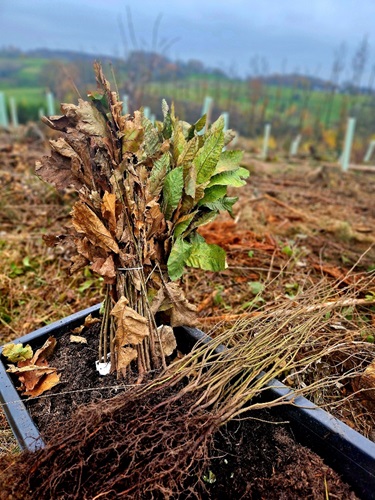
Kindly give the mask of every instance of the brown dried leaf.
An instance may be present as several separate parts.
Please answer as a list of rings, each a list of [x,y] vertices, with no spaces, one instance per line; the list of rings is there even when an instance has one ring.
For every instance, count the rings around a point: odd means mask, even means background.
[[[93,317],[92,316],[90,313],[85,319],[84,323],[84,327],[88,328],[93,325],[101,322],[101,320],[99,318]]]
[[[166,289],[166,294],[172,303],[172,306],[170,314],[170,322],[172,327],[188,325],[194,325],[196,321],[196,306],[188,302],[188,301],[183,291],[177,283],[167,283],[165,287]]]
[[[60,375],[57,374],[56,368],[45,366],[41,366],[33,364],[30,365],[19,367],[13,365],[9,365],[8,372],[12,373],[18,376],[21,385],[19,389],[22,393],[24,395],[35,397],[57,384],[60,379]],[[52,381],[54,385],[49,385]],[[46,360],[42,363],[46,364]],[[47,380],[47,384],[43,383]]]
[[[44,376],[34,388],[26,391],[21,394],[23,395],[33,397],[37,397],[49,390],[60,382],[60,374],[54,372]]]
[[[166,223],[164,215],[160,208],[160,204],[154,200],[147,204],[145,215],[147,227],[147,240],[154,236],[160,235],[165,233],[166,227]]]
[[[71,118],[76,124],[75,128],[86,135],[105,137],[107,134],[107,123],[105,118],[95,107],[92,103],[78,98],[78,106],[71,104],[62,104],[61,107],[62,111],[67,118]]]
[[[55,349],[57,343],[56,338],[52,337],[49,337],[41,348],[36,351],[33,357],[30,361],[30,364],[40,364],[40,362],[47,360],[53,353]]]
[[[79,254],[77,255],[75,255],[71,257],[72,264],[70,268],[70,273],[72,274],[77,271],[89,264],[89,260],[88,260],[83,256]]]
[[[42,238],[48,247],[53,247],[57,245],[62,244],[65,242],[66,242],[67,236],[65,235],[54,235],[49,234],[45,235],[42,235]]]
[[[117,318],[117,327],[115,341],[118,347],[130,344],[133,345],[139,345],[150,333],[148,320],[127,305],[128,301],[125,297],[121,297],[110,313]]]
[[[115,266],[114,262],[113,257],[114,256],[110,255],[106,258],[108,259],[99,258],[95,259],[91,267],[92,270],[101,276],[110,280],[113,280],[116,276]]]
[[[163,352],[165,356],[169,356],[173,353],[177,346],[176,338],[173,332],[173,328],[164,324],[159,330],[159,335]],[[160,355],[160,346],[158,342],[156,344],[156,352],[159,357]]]
[[[36,351],[32,358],[18,363],[18,366],[10,366],[8,371],[17,374],[21,384],[20,390],[25,392],[21,393],[27,396],[34,397],[38,396],[58,383],[59,383],[60,377],[57,373],[56,368],[48,366],[47,358],[51,356],[56,346],[56,339],[53,337],[49,337],[42,347]]]
[[[76,343],[87,344],[87,339],[84,337],[77,335],[70,335],[70,342],[72,343]]]
[[[85,204],[79,201],[74,204],[71,214],[73,226],[74,226],[78,233],[82,233],[88,238],[91,243],[100,247],[107,251],[110,250],[117,254],[118,254],[119,250],[118,246],[111,234],[96,214]]]
[[[51,156],[43,156],[41,160],[36,162],[36,175],[46,182],[51,184],[59,190],[63,190],[68,187],[72,187],[78,191],[83,186],[82,182],[73,175],[71,171],[71,161],[69,158],[62,156],[58,153],[52,151]]]
[[[95,259],[99,258],[106,259],[108,255],[108,250],[105,250],[96,245],[92,244],[86,237],[79,235],[79,237],[74,239],[75,244],[77,252],[87,259],[87,260],[91,262],[95,261]]]
[[[53,373],[57,369],[55,368],[43,365],[28,364],[23,366],[9,365],[8,366],[7,372],[18,375],[20,374],[24,374],[33,372],[41,374],[39,376],[39,377],[45,374]]]
[[[101,209],[103,217],[108,221],[110,233],[114,236],[116,235],[116,229],[117,225],[116,220],[116,195],[112,193],[106,191],[104,194]]]
[[[117,352],[117,361],[116,370],[124,376],[126,375],[126,368],[129,366],[132,361],[136,359],[138,355],[136,349],[135,349],[131,347],[120,347]]]
[[[164,302],[165,304],[165,292],[163,287],[161,287],[157,292],[153,298],[150,308],[151,311],[154,316],[159,310],[160,312],[161,308],[161,307]],[[167,309],[171,307],[171,301],[168,300]]]
[[[72,330],[73,333],[75,334],[79,334],[83,331],[85,327],[84,325],[81,325],[77,327]]]

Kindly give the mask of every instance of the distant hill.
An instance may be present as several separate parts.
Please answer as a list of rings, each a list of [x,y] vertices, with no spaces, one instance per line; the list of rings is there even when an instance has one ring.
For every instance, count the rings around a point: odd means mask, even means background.
[[[104,65],[112,64],[118,74],[132,76],[139,82],[147,74],[147,81],[168,81],[185,78],[206,76],[211,78],[232,79],[230,75],[220,68],[212,68],[205,65],[200,60],[174,61],[162,54],[149,51],[131,51],[126,58],[101,54],[92,54],[80,51],[64,50],[41,48],[24,51],[14,47],[5,47],[0,50],[0,70],[1,86],[29,86],[41,84],[41,73],[43,81],[45,77],[42,73],[43,68],[49,63],[58,61],[79,66],[86,75],[83,79],[87,84],[92,76],[91,65],[94,60],[98,60]],[[313,76],[294,73],[288,74],[273,73],[275,74],[251,76],[241,79],[251,82],[257,82],[267,86],[276,86],[303,90],[308,89],[320,91],[331,91],[334,87],[330,81]],[[367,94],[373,91],[365,87],[357,88],[347,82],[335,89],[341,92],[351,94]]]

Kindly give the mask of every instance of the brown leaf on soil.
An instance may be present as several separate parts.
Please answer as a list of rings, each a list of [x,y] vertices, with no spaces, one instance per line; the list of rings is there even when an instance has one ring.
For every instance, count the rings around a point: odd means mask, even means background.
[[[83,324],[73,329],[72,331],[74,334],[78,334],[82,332],[84,330],[85,326]]]
[[[119,248],[116,242],[113,238],[111,234],[96,214],[85,204],[81,202],[76,202],[74,205],[71,213],[73,226],[74,226],[78,233],[82,233],[88,238],[91,243],[100,247],[107,251],[112,251],[117,254],[119,253]]]
[[[34,364],[32,363],[38,364],[38,362],[46,360],[52,355],[55,349],[57,342],[55,338],[53,337],[49,337],[41,348],[36,351],[32,359],[30,364]]]
[[[136,359],[138,355],[136,349],[135,349],[131,347],[122,347],[118,349],[117,355],[117,359],[116,370],[124,376],[125,376],[126,372],[126,368],[129,366],[132,361]]]
[[[101,322],[101,320],[99,318],[93,317],[92,316],[90,313],[85,319],[84,323],[84,327],[88,328],[93,325]]]
[[[31,359],[19,362],[17,367],[13,365],[9,365],[8,371],[17,375],[21,383],[19,390],[24,391],[22,394],[27,396],[34,397],[38,396],[59,383],[60,377],[55,368],[48,366],[47,358],[51,356],[56,346],[56,340],[54,337],[50,337],[41,348],[37,350]]]
[[[112,235],[116,236],[116,229],[117,225],[116,220],[116,195],[112,193],[106,191],[104,194],[101,209],[103,217],[107,220],[109,225],[109,229]]]
[[[55,368],[49,367],[47,362],[44,359],[35,364],[30,364],[26,366],[18,367],[10,364],[7,371],[18,376],[21,385],[19,389],[23,395],[34,397],[38,396],[58,383],[60,379],[60,375],[58,375]]]
[[[84,337],[77,335],[70,335],[70,342],[72,343],[76,343],[87,344],[87,339]]]
[[[139,345],[150,333],[148,320],[127,305],[128,301],[125,297],[121,297],[110,313],[117,318],[117,327],[115,341],[118,347],[130,344],[133,345]]]
[[[60,382],[60,374],[57,374],[56,371],[54,372],[49,374],[42,378],[42,379],[38,384],[37,386],[30,390],[28,390],[22,393],[23,395],[31,397],[37,397],[49,390]]]
[[[29,373],[33,372],[41,374],[39,376],[39,377],[45,374],[53,373],[56,369],[52,367],[46,366],[44,361],[44,364],[38,365],[34,364],[30,364],[22,366],[8,365],[8,367],[7,372],[18,375],[21,374],[23,375]]]

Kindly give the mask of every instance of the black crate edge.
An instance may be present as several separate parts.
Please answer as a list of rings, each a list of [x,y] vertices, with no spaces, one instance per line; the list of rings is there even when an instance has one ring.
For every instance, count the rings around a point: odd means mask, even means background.
[[[293,391],[279,381],[275,379],[268,384],[268,388],[261,396],[263,400],[273,400],[282,396],[294,401],[293,404],[287,404],[274,408],[282,418],[289,421],[297,440],[319,454],[323,460],[341,475],[345,481],[349,483],[361,498],[371,500],[375,498],[375,444],[345,424],[303,397],[296,397]],[[6,370],[6,367],[1,359],[0,364],[0,401],[4,412],[21,449],[35,450],[45,445],[37,429]],[[60,336],[81,324],[88,314],[98,315],[100,304],[86,309],[21,337],[15,341],[25,344],[39,341],[40,345],[49,335]],[[199,329],[187,327],[175,328],[178,346],[184,352],[188,352],[197,341],[209,342],[210,338]],[[224,346],[220,346],[218,350],[223,350]]]

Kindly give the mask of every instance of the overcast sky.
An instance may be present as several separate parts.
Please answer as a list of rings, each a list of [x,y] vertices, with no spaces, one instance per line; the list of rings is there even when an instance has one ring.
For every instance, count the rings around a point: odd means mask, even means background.
[[[368,36],[370,51],[369,67],[375,63],[375,0],[158,0],[139,0],[131,4],[126,0],[0,0],[0,46],[12,45],[25,49],[44,47],[55,49],[69,49],[113,55],[122,55],[125,51],[118,18],[122,18],[128,47],[132,47],[127,21],[126,8],[130,5],[137,44],[143,48],[151,48],[153,41],[153,29],[158,15],[162,14],[158,42],[177,40],[168,50],[168,55],[173,59],[183,59],[196,58],[211,66],[220,66],[226,70],[231,69],[241,75],[251,72],[250,60],[257,54],[268,62],[270,72],[277,72],[284,68],[289,72],[296,70],[327,77],[330,73],[334,52],[342,42],[346,42],[348,67],[355,50],[364,36]]]

